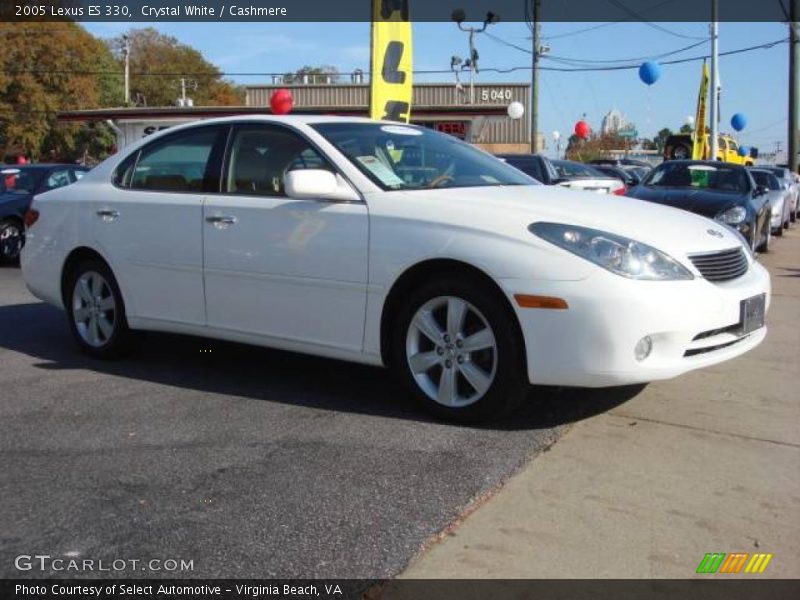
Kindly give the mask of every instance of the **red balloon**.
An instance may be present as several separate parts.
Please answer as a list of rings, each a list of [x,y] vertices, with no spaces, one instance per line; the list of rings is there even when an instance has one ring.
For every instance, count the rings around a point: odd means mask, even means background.
[[[26,163],[28,162],[26,158],[26,157],[20,155],[20,156],[17,157],[17,164],[22,165],[28,164]]]
[[[586,121],[580,120],[575,125],[575,133],[579,138],[584,139],[588,138],[591,132],[591,128]]]
[[[282,88],[277,90],[271,95],[270,102],[270,106],[273,113],[279,115],[283,115],[287,114],[292,110],[293,104],[293,97],[291,93],[288,89]]]

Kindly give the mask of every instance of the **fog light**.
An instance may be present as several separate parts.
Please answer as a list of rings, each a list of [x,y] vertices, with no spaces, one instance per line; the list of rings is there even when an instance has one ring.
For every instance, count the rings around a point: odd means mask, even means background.
[[[636,360],[640,362],[645,360],[650,354],[652,350],[652,340],[649,336],[645,336],[636,344],[634,352]]]

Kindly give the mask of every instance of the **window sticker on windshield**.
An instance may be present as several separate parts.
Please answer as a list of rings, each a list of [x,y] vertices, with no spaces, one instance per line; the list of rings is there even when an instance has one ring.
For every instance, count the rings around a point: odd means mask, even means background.
[[[394,173],[390,168],[385,165],[375,156],[360,156],[356,159],[383,183],[388,186],[395,186],[404,184],[403,180]]]
[[[400,126],[386,125],[388,126],[382,126],[381,130],[386,133],[401,135],[418,136],[422,135],[422,132],[416,129],[408,127]]]

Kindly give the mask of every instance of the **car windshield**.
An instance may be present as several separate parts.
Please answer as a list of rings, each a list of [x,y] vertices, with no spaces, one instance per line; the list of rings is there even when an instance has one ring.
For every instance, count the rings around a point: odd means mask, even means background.
[[[45,170],[37,168],[8,168],[0,170],[0,192],[7,193],[32,194],[39,188]]]
[[[360,170],[384,190],[409,190],[490,186],[504,186],[539,185],[536,181],[513,167],[451,136],[423,128],[398,124],[378,123],[319,123],[312,126],[341,152]]]
[[[754,179],[759,186],[765,187],[773,191],[780,190],[781,188],[780,184],[776,177],[771,173],[764,171],[750,171]]]
[[[743,168],[720,165],[704,164],[664,163],[652,171],[644,183],[645,186],[654,187],[687,188],[735,193],[743,193],[749,190],[747,174]]]
[[[609,177],[593,167],[584,164],[568,161],[552,161],[559,177],[570,179],[606,179]]]

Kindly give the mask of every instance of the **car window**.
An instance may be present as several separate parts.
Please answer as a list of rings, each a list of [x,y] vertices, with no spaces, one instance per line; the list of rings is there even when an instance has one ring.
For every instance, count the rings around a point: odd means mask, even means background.
[[[553,164],[559,176],[571,179],[592,179],[599,178],[604,179],[609,177],[604,174],[595,168],[584,164],[567,161],[554,161]]]
[[[691,164],[667,162],[661,165],[652,171],[645,182],[645,186],[706,189],[714,191],[744,193],[750,189],[749,179],[744,168],[736,167],[719,166],[708,164]]]
[[[773,191],[776,191],[782,189],[778,180],[772,173],[764,171],[750,171],[754,179],[759,186],[765,187]]]
[[[68,185],[72,182],[70,178],[68,169],[58,169],[50,172],[43,185],[43,190],[51,190]]]
[[[77,181],[84,177],[87,171],[80,169],[73,169],[71,173],[72,173],[72,175],[73,181]]]
[[[1,187],[2,191],[6,193],[29,194],[35,193],[44,177],[45,169],[33,167],[34,168],[9,168],[1,170],[2,180]]]
[[[311,126],[337,148],[352,164],[384,190],[413,190],[446,187],[450,188],[516,185],[537,185],[536,181],[510,165],[477,149],[455,137],[420,127],[396,124],[359,122],[345,123],[316,123]]]
[[[286,172],[299,169],[321,169],[334,171],[328,162],[304,139],[292,132],[283,128],[273,127],[241,127],[235,133],[229,156],[224,189],[225,193],[270,196],[285,196],[283,179]]]
[[[720,150],[725,150],[727,149],[727,145],[725,139],[719,136],[718,141],[718,145]]]
[[[180,192],[218,191],[219,177],[210,172],[212,151],[217,143],[223,128],[203,128],[170,136],[143,148],[130,177],[130,188],[140,190]],[[117,170],[115,181],[119,180],[124,184],[130,164],[126,161]]]
[[[544,181],[546,178],[543,173],[539,161],[534,159],[506,157],[506,161],[507,163],[539,181]]]

